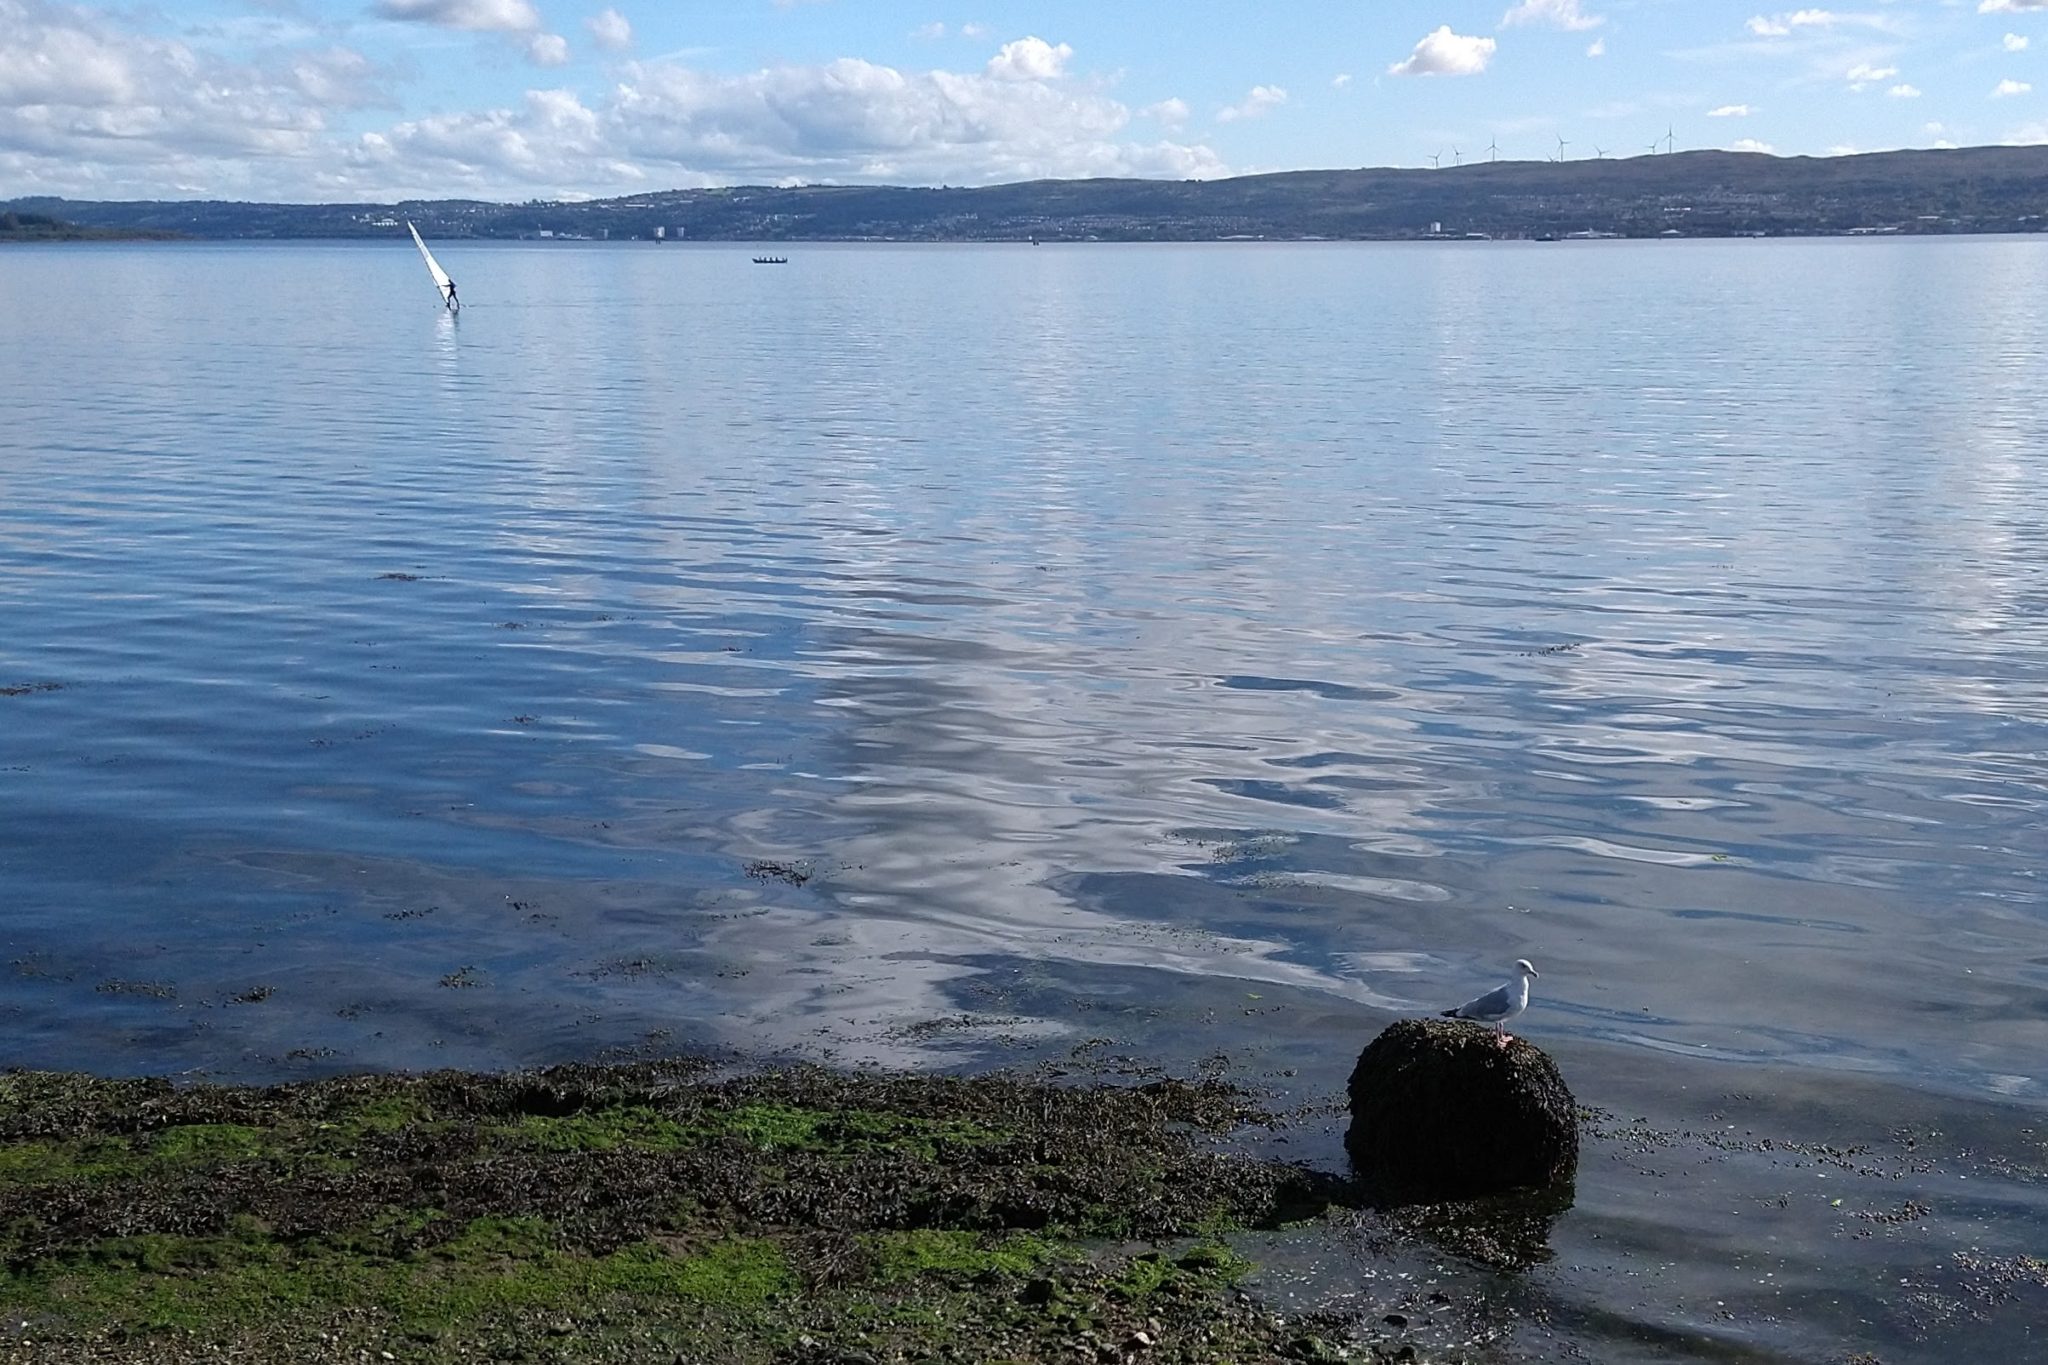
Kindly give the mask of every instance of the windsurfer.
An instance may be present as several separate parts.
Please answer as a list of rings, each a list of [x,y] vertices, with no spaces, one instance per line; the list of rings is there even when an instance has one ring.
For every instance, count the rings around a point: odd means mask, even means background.
[[[445,305],[448,309],[452,310],[459,307],[456,292],[456,286],[452,278],[447,281]]]

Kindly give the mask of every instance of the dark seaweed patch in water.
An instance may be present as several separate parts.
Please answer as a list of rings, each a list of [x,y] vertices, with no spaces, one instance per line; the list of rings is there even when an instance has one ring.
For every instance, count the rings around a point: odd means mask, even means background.
[[[95,988],[98,993],[112,995],[133,995],[159,999],[174,999],[178,992],[173,984],[158,982],[137,982],[118,979],[110,979],[99,982]]]
[[[0,686],[0,696],[10,697],[64,690],[65,684],[54,682],[42,681],[37,682],[4,686]]]
[[[812,863],[802,860],[787,862],[772,860],[756,860],[746,863],[744,870],[746,875],[755,879],[781,881],[794,887],[801,887],[813,876]]]

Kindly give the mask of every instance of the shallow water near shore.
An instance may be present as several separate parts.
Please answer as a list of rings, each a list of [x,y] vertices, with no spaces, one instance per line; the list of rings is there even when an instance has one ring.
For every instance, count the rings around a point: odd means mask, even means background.
[[[759,271],[744,247],[441,246],[469,307],[439,315],[410,245],[24,247],[0,253],[0,298],[28,333],[0,382],[0,1058],[9,1064],[260,1081],[357,1069],[490,1068],[708,1046],[756,1055],[963,1069],[1083,1053],[1183,1071],[1206,1063],[1303,1105],[1335,1100],[1360,1044],[1391,1017],[1466,999],[1526,955],[1544,972],[1521,1030],[1558,1055],[1582,1101],[1610,1113],[1545,1265],[1503,1282],[1606,1357],[1937,1360],[2039,1340],[2048,1292],[2016,1269],[1997,1294],[1971,1291],[1969,1264],[2042,1246],[2048,921],[2038,873],[2048,753],[2048,422],[2038,403],[2048,242],[1934,241],[1053,248],[808,248]],[[1719,1147],[1730,1131],[1859,1157]],[[1351,1293],[1322,1249],[1302,1292]],[[1334,1162],[1332,1126],[1310,1118],[1294,1142]]]

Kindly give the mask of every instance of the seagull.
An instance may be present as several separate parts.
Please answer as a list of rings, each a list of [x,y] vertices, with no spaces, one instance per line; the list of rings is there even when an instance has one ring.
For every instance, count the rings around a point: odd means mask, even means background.
[[[1511,1039],[1504,1029],[1505,1022],[1519,1014],[1527,1007],[1529,995],[1529,981],[1539,975],[1527,959],[1515,961],[1515,979],[1457,1007],[1441,1011],[1441,1016],[1493,1024],[1504,1049]]]

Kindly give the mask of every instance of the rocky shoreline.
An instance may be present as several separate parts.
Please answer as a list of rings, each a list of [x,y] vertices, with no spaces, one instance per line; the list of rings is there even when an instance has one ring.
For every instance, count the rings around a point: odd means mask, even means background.
[[[1278,1315],[1238,1286],[1254,1266],[1239,1250],[1240,1234],[1341,1215],[1351,1190],[1344,1177],[1226,1150],[1219,1138],[1279,1121],[1247,1095],[1215,1081],[1156,1080],[1140,1085],[787,1069],[735,1072],[708,1061],[686,1060],[495,1075],[356,1076],[258,1089],[22,1072],[0,1075],[0,1336],[9,1358],[36,1361],[670,1361],[707,1362],[1415,1360],[1416,1348],[1385,1327]]]

